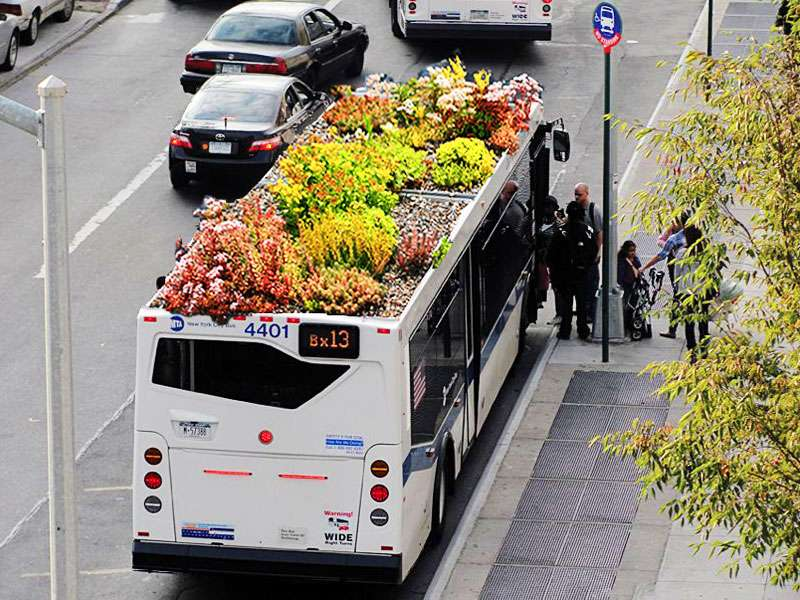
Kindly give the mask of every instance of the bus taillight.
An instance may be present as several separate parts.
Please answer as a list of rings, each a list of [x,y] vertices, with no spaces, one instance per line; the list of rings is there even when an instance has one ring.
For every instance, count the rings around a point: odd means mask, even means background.
[[[155,489],[159,488],[162,484],[162,478],[159,473],[153,472],[148,472],[144,477],[144,482],[147,487],[151,489]]]
[[[371,472],[374,476],[378,478],[382,478],[386,476],[389,471],[389,467],[386,461],[381,460],[377,460],[372,463],[370,468]]]
[[[145,450],[144,457],[146,462],[151,465],[157,465],[161,462],[162,458],[162,454],[160,450],[156,448],[152,447]]]
[[[389,495],[388,488],[383,485],[379,484],[372,487],[370,491],[370,495],[372,499],[376,502],[383,502],[388,499]]]

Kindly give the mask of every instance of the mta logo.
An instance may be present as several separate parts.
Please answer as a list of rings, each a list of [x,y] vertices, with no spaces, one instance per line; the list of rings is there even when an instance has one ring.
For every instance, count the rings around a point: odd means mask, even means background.
[[[173,332],[179,332],[183,329],[185,325],[184,320],[181,316],[175,315],[171,317],[171,325],[170,327]]]

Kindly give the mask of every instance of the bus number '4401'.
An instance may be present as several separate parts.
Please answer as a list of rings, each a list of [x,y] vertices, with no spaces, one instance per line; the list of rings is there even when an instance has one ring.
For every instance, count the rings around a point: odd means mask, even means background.
[[[252,336],[258,336],[274,338],[288,338],[289,329],[287,325],[281,326],[275,323],[270,324],[262,323],[257,329],[253,323],[249,323],[245,329],[244,332]]]

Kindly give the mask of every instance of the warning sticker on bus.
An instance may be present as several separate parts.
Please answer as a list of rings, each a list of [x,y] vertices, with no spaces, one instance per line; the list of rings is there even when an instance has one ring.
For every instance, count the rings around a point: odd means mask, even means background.
[[[330,434],[325,437],[325,449],[339,452],[349,456],[362,456],[364,453],[364,439],[362,436],[348,435],[332,435]]]

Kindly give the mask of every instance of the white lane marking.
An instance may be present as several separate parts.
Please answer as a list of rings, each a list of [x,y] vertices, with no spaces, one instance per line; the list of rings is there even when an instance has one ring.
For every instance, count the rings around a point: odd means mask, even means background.
[[[80,229],[73,238],[69,247],[69,254],[73,253],[80,245],[148,180],[167,159],[168,148],[165,148],[157,155],[121,190],[104,206],[95,213]],[[34,278],[40,279],[44,278],[44,264]]]
[[[556,328],[554,327],[543,350],[522,391],[519,395],[514,407],[478,482],[474,489],[468,504],[432,579],[423,600],[439,600],[444,593],[454,569],[493,486],[498,471],[529,405],[534,391],[540,380],[557,343]]]
[[[94,487],[84,488],[84,492],[101,492],[124,491],[131,491],[132,489],[131,484],[126,486],[114,486],[98,487]]]
[[[132,392],[115,412],[95,433],[81,448],[76,456],[76,463],[82,458],[92,444],[99,439],[106,429],[115,421],[120,418],[126,408],[132,404],[134,400],[134,393]],[[10,531],[0,543],[0,549],[9,544],[20,531],[23,526],[33,518],[47,501],[48,495],[46,494],[39,499],[22,519],[15,524]]]
[[[677,67],[668,81],[667,85],[647,123],[648,128],[653,127],[657,121],[666,104],[668,95],[675,89],[686,67],[686,59],[690,50],[697,49],[699,40],[704,33],[706,25],[706,18],[708,3],[705,3],[687,43],[679,59]],[[642,147],[638,143],[618,186],[618,193],[621,198],[626,195],[624,191],[629,178],[641,161],[643,154]]]
[[[129,568],[115,568],[113,569],[106,569],[84,570],[78,571],[82,575],[108,575],[127,574],[133,571]],[[50,577],[50,572],[34,572],[32,573],[24,573],[20,575],[20,578],[35,578]]]
[[[160,23],[164,20],[166,13],[162,12],[156,12],[140,15],[121,15],[123,20],[130,24],[156,24]]]

